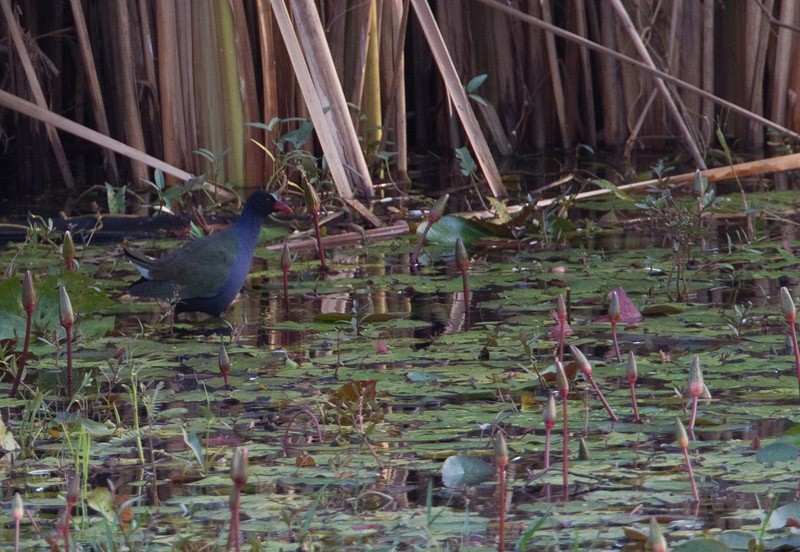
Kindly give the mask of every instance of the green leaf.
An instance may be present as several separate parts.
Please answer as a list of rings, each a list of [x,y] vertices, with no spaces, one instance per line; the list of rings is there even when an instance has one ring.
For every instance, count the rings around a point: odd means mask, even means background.
[[[489,238],[492,235],[485,228],[474,221],[453,215],[446,215],[432,225],[426,237],[426,241],[443,245],[455,245],[457,238],[461,238],[464,244],[468,246],[475,243],[476,241]],[[422,232],[422,224],[418,229],[418,233]]]
[[[98,512],[109,522],[114,522],[116,518],[116,507],[113,496],[107,488],[103,487],[94,488],[87,499],[89,506]]]
[[[798,448],[792,443],[784,441],[778,441],[760,448],[756,455],[756,460],[761,464],[772,464],[776,462],[793,461],[797,460],[798,454]]]
[[[186,427],[181,427],[184,441],[194,454],[202,470],[205,470],[205,459],[203,446],[194,430],[187,432]]]
[[[626,201],[633,201],[632,197],[615,185],[609,181],[604,179],[591,179],[590,181],[601,188],[606,189],[610,191],[619,199]],[[644,206],[639,208],[645,208]]]
[[[126,186],[122,186],[118,188],[114,188],[111,184],[105,183],[109,213],[116,215],[125,214],[125,206]]]
[[[495,471],[493,466],[478,458],[461,455],[457,455],[448,457],[443,464],[441,470],[444,485],[451,488],[456,487],[476,485],[489,479]]]
[[[465,87],[465,91],[469,94],[474,93],[486,80],[489,74],[482,74],[472,78]]]
[[[714,539],[704,538],[695,539],[672,548],[672,552],[731,552],[732,550],[729,546],[722,542]]]
[[[461,172],[463,176],[469,176],[473,174],[477,171],[477,165],[468,147],[463,147],[461,148],[456,148],[455,153],[459,166]]]

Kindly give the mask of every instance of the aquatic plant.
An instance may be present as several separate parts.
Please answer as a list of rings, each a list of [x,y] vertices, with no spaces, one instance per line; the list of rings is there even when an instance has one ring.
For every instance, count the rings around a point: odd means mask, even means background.
[[[568,430],[568,407],[569,381],[564,370],[563,364],[556,359],[556,378],[557,388],[562,404],[562,478],[564,489],[564,497],[568,496],[568,439],[569,435]]]
[[[417,264],[425,239],[430,229],[436,222],[442,218],[449,198],[449,194],[445,194],[438,199],[428,213],[425,226],[419,237],[415,248],[410,258],[410,263],[412,266]]]
[[[681,418],[675,418],[675,439],[678,446],[681,450],[683,454],[690,480],[694,501],[699,503],[699,496],[689,455],[688,450],[689,439],[684,426],[680,419]]]
[[[229,389],[229,374],[231,365],[229,356],[226,348],[223,341],[220,345],[218,359],[218,363],[221,374],[223,378],[224,386]]]
[[[59,288],[59,302],[60,322],[65,331],[65,337],[67,352],[66,388],[68,397],[71,398],[73,393],[73,366],[72,343],[72,329],[75,322],[75,318],[70,298],[65,287],[62,284]]]
[[[788,289],[784,285],[780,290],[781,305],[785,321],[789,325],[792,344],[795,361],[795,369],[798,380],[798,389],[800,393],[800,351],[798,348],[798,342],[796,326],[796,320],[797,316],[795,303]]]
[[[553,428],[556,422],[556,408],[555,397],[553,393],[548,393],[547,401],[543,413],[543,419],[545,430],[544,471],[550,468],[550,456],[551,434]]]
[[[284,310],[288,313],[289,304],[288,283],[288,277],[292,262],[291,253],[288,245],[288,241],[284,240],[284,242],[280,260],[280,265],[282,273],[283,301]]]
[[[497,431],[495,436],[494,457],[497,472],[498,486],[498,552],[505,550],[505,531],[506,512],[505,508],[506,500],[506,482],[507,468],[509,460],[509,453],[505,437],[502,431]]]
[[[646,541],[647,549],[653,552],[667,552],[668,550],[666,540],[655,516],[651,516],[649,523],[650,533]]]
[[[36,307],[36,293],[32,275],[30,271],[26,271],[23,278],[22,291],[22,300],[23,308],[26,313],[26,319],[25,334],[22,354],[17,365],[17,372],[9,394],[13,399],[16,395],[23,376],[29,352],[33,312]]]
[[[15,492],[11,504],[11,516],[14,522],[14,551],[19,552],[20,536],[20,523],[24,516],[24,507],[22,499],[19,492]]]
[[[640,422],[636,393],[636,382],[638,378],[638,368],[634,352],[629,350],[626,371],[626,378],[629,384],[632,408],[635,421]]]
[[[652,169],[661,183],[658,189],[647,195],[643,201],[635,203],[637,207],[643,211],[645,215],[651,218],[656,228],[672,241],[673,255],[668,280],[675,283],[675,295],[677,300],[687,300],[689,292],[689,287],[687,275],[687,267],[698,238],[705,232],[703,218],[708,216],[718,209],[721,201],[710,188],[697,201],[694,205],[690,205],[675,194],[676,187],[668,184],[667,169],[661,160]]]
[[[568,329],[567,310],[563,295],[559,293],[556,303],[555,317],[557,321],[557,332],[559,345],[558,346],[558,360],[563,363],[564,345]]]
[[[614,289],[611,293],[611,297],[608,310],[608,316],[611,323],[613,348],[618,363],[622,361],[617,334],[617,325],[621,319],[620,300],[618,292]]]
[[[469,301],[470,295],[467,274],[469,267],[470,259],[463,242],[460,237],[456,239],[455,252],[455,262],[456,266],[461,273],[462,277],[463,296],[465,319],[468,315],[469,311]]]
[[[320,263],[320,272],[327,272],[328,270],[322,238],[319,217],[321,206],[321,202],[319,196],[314,188],[308,180],[304,179],[302,185],[306,207],[308,211],[311,215]]]
[[[570,345],[570,349],[573,356],[586,380],[591,384],[612,421],[617,422],[618,418],[605,398],[592,375],[592,367],[585,355],[574,345]]]
[[[70,231],[69,230],[65,232],[62,247],[62,254],[64,261],[66,270],[71,272],[74,268],[75,257],[76,251],[75,244]]]
[[[234,451],[230,473],[230,475],[233,485],[229,501],[229,507],[231,516],[230,521],[228,543],[228,549],[232,545],[236,552],[241,550],[240,524],[241,494],[242,490],[247,482],[248,477],[249,455],[248,449],[244,447],[237,447]]]
[[[695,355],[692,360],[689,371],[689,381],[687,390],[692,400],[692,405],[690,422],[689,427],[689,432],[692,438],[695,439],[694,430],[699,398],[703,393],[705,388],[699,355]]]

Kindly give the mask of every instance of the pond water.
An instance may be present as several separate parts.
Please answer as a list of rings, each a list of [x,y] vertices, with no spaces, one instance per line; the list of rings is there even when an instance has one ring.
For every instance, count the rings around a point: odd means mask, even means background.
[[[14,542],[11,497],[19,491],[30,516],[22,520],[22,549],[48,549],[47,538],[60,540],[69,478],[80,481],[71,524],[71,543],[99,550],[224,550],[228,541],[231,460],[236,446],[249,449],[249,473],[240,504],[243,548],[254,550],[496,550],[501,529],[498,519],[503,503],[505,547],[535,550],[642,550],[654,515],[672,546],[689,546],[692,540],[709,536],[736,550],[759,538],[767,549],[800,546],[792,530],[798,491],[798,380],[780,301],[781,285],[798,295],[797,224],[760,217],[751,240],[742,240],[741,219],[709,217],[685,259],[686,297],[678,298],[673,241],[629,203],[603,199],[564,216],[563,238],[543,247],[540,234],[480,240],[472,245],[467,302],[450,245],[429,243],[422,267],[409,266],[415,235],[330,252],[331,273],[321,277],[313,250],[298,252],[291,270],[288,310],[283,307],[279,254],[259,248],[248,285],[223,319],[171,317],[167,305],[131,300],[124,291],[137,277],[116,243],[78,247],[78,272],[65,273],[57,244],[9,243],[0,256],[7,277],[1,290],[6,374],[0,385],[3,420],[19,449],[5,441],[2,541]],[[551,438],[550,468],[545,471],[543,407],[554,382],[553,312],[559,293],[569,297],[571,333],[567,340],[588,355],[596,381],[620,421],[613,422],[582,374],[574,375],[568,397],[568,486],[563,487],[562,402]],[[638,363],[637,397],[641,423],[634,421],[625,363],[616,361],[607,318],[609,291],[622,288],[645,319],[619,328],[620,349],[635,352]],[[22,398],[7,398],[24,327],[20,280],[22,269],[34,271],[39,300]],[[67,356],[54,293],[59,283],[68,287],[78,319],[73,347],[77,381],[85,381],[69,410],[59,394]],[[701,501],[695,504],[684,457],[675,440],[675,417],[688,424],[692,402],[687,392],[689,366],[697,354],[711,398],[700,399],[689,454]],[[496,432],[504,433],[511,458],[502,497],[492,463]],[[224,342],[231,364],[229,387],[219,371],[219,349]],[[596,225],[600,212],[639,222]],[[467,485],[450,485],[456,473],[463,469]],[[149,250],[175,244],[131,243]]]

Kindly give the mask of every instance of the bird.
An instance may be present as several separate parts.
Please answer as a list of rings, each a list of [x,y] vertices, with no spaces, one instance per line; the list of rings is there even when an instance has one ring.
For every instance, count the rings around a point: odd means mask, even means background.
[[[245,283],[252,261],[260,228],[274,211],[292,213],[292,209],[275,195],[265,191],[257,191],[249,196],[240,215],[229,228],[192,241],[155,259],[138,252],[124,248],[124,254],[142,276],[130,286],[128,292],[131,296],[171,300],[175,303],[175,314],[183,312],[201,312],[218,317],[229,307]]]

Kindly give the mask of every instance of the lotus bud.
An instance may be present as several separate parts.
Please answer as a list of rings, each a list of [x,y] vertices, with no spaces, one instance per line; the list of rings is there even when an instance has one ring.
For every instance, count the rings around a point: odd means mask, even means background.
[[[67,504],[73,506],[77,504],[79,497],[80,483],[80,479],[77,475],[73,474],[67,479],[67,485],[66,500]]]
[[[556,380],[557,386],[561,399],[565,401],[569,393],[569,381],[567,377],[562,364],[560,361],[556,361]]]
[[[694,175],[694,192],[696,197],[701,198],[705,195],[708,185],[708,179],[702,175],[701,171],[697,169]]]
[[[618,292],[615,290],[611,292],[608,314],[609,318],[612,323],[616,323],[620,321],[621,315],[620,302]]]
[[[22,290],[22,302],[24,310],[28,313],[32,313],[36,306],[37,299],[32,275],[30,271],[26,271],[23,281]]]
[[[557,314],[559,323],[564,324],[567,320],[567,312],[566,305],[564,299],[563,294],[559,294],[557,298],[556,312]]]
[[[467,271],[469,264],[470,260],[462,239],[459,237],[456,241],[456,248],[455,252],[456,266],[462,273]]]
[[[309,212],[313,214],[317,214],[320,212],[321,204],[319,197],[316,191],[311,184],[304,180],[303,185],[304,197],[306,206]]]
[[[65,328],[71,328],[74,324],[75,321],[74,314],[70,299],[65,287],[62,284],[59,288],[59,290],[60,323]]]
[[[570,350],[575,360],[578,364],[581,371],[588,380],[592,377],[592,367],[588,360],[582,352],[574,345],[570,345]]]
[[[556,420],[556,406],[555,397],[553,393],[549,393],[546,406],[543,412],[543,420],[544,424],[547,429],[551,429],[555,426]]]
[[[241,487],[246,484],[248,476],[249,452],[247,448],[241,447],[237,447],[234,452],[231,470],[231,478],[236,486]]]
[[[652,552],[667,552],[667,543],[659,525],[654,517],[650,517],[650,534],[647,540],[647,548]]]
[[[230,360],[224,343],[222,343],[220,347],[219,354],[219,368],[223,378],[225,386],[228,386],[228,377],[230,369]]]
[[[70,231],[66,231],[64,237],[62,247],[62,253],[66,268],[68,271],[72,271],[74,263],[75,255],[75,245],[72,237]]]
[[[444,213],[445,208],[449,199],[449,194],[446,194],[438,199],[430,210],[428,215],[428,219],[431,225],[441,219]]]
[[[292,263],[291,253],[289,249],[288,242],[284,241],[280,262],[281,269],[285,272],[288,272],[291,267]]]
[[[689,372],[689,378],[688,391],[690,396],[695,397],[699,397],[703,393],[704,383],[699,356],[695,355],[692,361]]]
[[[590,453],[587,445],[583,436],[579,436],[579,445],[578,460],[585,461],[590,459]]]
[[[11,516],[14,521],[18,523],[23,519],[24,515],[24,508],[23,501],[20,494],[16,491],[12,499],[11,510]]]
[[[629,351],[628,356],[626,372],[626,376],[629,383],[633,384],[637,381],[638,377],[638,368],[636,359],[633,351]]]
[[[796,307],[790,292],[786,287],[781,287],[780,292],[782,308],[785,320],[789,324],[794,324],[796,320]]]
[[[498,431],[495,437],[495,444],[494,453],[495,463],[498,468],[503,469],[507,466],[509,460],[508,451],[506,440],[502,432]]]
[[[680,418],[676,418],[675,433],[675,437],[677,445],[683,450],[687,450],[689,441],[687,433],[683,424]]]

